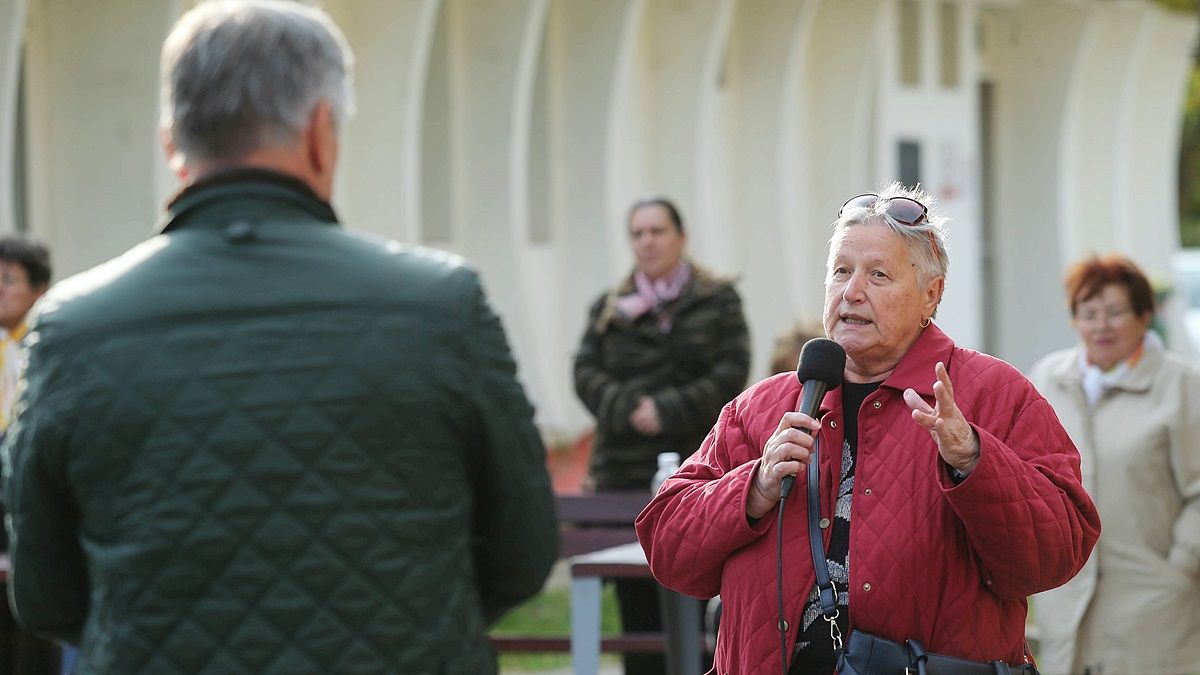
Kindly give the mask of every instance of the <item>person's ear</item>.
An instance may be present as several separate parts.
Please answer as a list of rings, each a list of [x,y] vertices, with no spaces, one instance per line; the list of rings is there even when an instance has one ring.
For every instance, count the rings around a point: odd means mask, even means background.
[[[945,278],[942,276],[937,276],[930,281],[925,290],[926,295],[925,302],[925,317],[932,317],[941,301],[944,291]]]
[[[189,179],[189,173],[182,154],[178,152],[172,139],[169,131],[165,128],[160,128],[159,133],[160,144],[166,157],[168,167],[176,176],[181,182],[186,183]]]
[[[328,101],[321,99],[313,109],[306,132],[308,136],[307,145],[310,165],[316,175],[323,176],[331,173],[337,156],[337,137],[331,105]]]

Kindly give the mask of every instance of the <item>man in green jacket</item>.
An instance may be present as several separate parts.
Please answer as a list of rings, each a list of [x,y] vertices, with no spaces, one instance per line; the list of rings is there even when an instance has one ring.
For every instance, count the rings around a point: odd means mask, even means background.
[[[186,185],[168,207],[158,235],[105,265],[58,284],[34,310],[29,339],[28,383],[3,451],[11,534],[11,597],[20,621],[81,647],[78,673],[492,673],[497,668],[484,631],[504,611],[539,591],[557,552],[557,528],[542,446],[501,327],[471,269],[454,256],[346,232],[329,206],[341,124],[352,105],[351,53],[327,15],[296,2],[261,1],[200,5],[177,23],[163,49],[164,132],[171,164]]]

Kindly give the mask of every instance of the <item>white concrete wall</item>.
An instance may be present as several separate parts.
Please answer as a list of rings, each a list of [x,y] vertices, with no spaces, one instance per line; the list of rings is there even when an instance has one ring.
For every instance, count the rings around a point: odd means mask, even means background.
[[[794,72],[794,50],[801,33],[809,26],[816,3],[797,3],[785,0],[754,3],[740,2],[731,26],[728,51],[722,76],[721,162],[714,162],[705,192],[722,193],[729,206],[720,221],[731,238],[726,249],[733,262],[727,266],[741,273],[739,287],[752,331],[752,378],[763,377],[775,335],[799,317],[803,295],[820,297],[820,286],[799,287],[807,260],[803,250],[821,239],[821,232],[803,232],[795,210],[784,211],[790,199],[808,202],[809,189],[798,181],[788,181],[782,167],[794,148],[780,142],[800,107],[781,83],[802,77]]]
[[[936,322],[962,346],[983,349],[982,280],[978,265],[982,252],[978,174],[979,138],[974,35],[976,5],[972,2],[959,3],[958,30],[958,86],[945,86],[940,80],[942,35],[939,29],[939,0],[920,0],[920,81],[915,85],[901,85],[898,69],[901,31],[894,4],[888,5],[884,26],[879,32],[884,73],[876,112],[879,161],[874,178],[876,184],[893,180],[898,176],[898,143],[903,140],[920,143],[922,188],[937,198],[939,208],[950,217],[949,235],[946,242],[950,266],[945,292]]]
[[[1117,246],[1143,265],[1156,281],[1169,282],[1171,274],[1168,261],[1179,246],[1177,196],[1179,142],[1182,123],[1177,113],[1183,106],[1188,74],[1193,62],[1193,50],[1187,47],[1196,43],[1196,24],[1180,20],[1154,8],[1146,8],[1136,24],[1134,61],[1122,86],[1122,99],[1118,104],[1122,112],[1116,167],[1119,200],[1113,210],[1119,214]]]
[[[634,197],[658,191],[678,201],[685,215],[694,257],[719,272],[738,276],[753,334],[753,376],[762,376],[773,338],[796,319],[820,317],[828,227],[843,199],[896,177],[896,141],[915,138],[922,143],[923,181],[951,214],[951,274],[938,322],[963,344],[988,347],[1022,367],[1071,339],[1061,307],[1060,280],[1064,264],[1091,250],[1121,249],[1161,276],[1177,244],[1173,192],[1181,97],[1197,22],[1146,4],[1033,0],[959,0],[959,84],[949,88],[938,81],[940,0],[919,0],[923,79],[914,86],[898,84],[897,0],[331,0],[324,3],[356,49],[359,112],[345,130],[334,204],[350,226],[464,253],[476,262],[504,320],[543,428],[550,435],[571,435],[590,423],[571,390],[571,361],[589,302],[631,268],[624,214]],[[157,56],[162,36],[189,0],[86,3],[64,0],[0,0],[0,231],[11,230],[12,136],[19,43],[27,43],[29,213],[34,234],[48,240],[63,275],[94,265],[145,237],[173,184],[157,147]],[[981,166],[979,82],[991,82],[995,91],[992,178],[985,186]],[[983,276],[984,256],[995,259],[995,279]],[[981,225],[990,219],[995,235],[990,243]]]
[[[421,123],[422,105],[435,22],[440,8],[440,0],[339,0],[325,5],[354,48],[356,60],[355,77],[358,112],[343,134],[341,151],[344,159],[335,187],[334,200],[341,218],[382,235],[408,241],[419,238]]]
[[[996,306],[989,309],[995,312],[997,332],[996,353],[1024,369],[1048,351],[1070,344],[1072,338],[1062,313],[1061,269],[1067,245],[1061,203],[1065,189],[1062,168],[1065,161],[1063,135],[1068,125],[1068,95],[1089,9],[1077,3],[1030,2],[983,10],[983,59],[996,89],[994,219],[1001,235],[996,243]]]
[[[173,4],[150,0],[130,0],[117,3],[80,3],[67,0],[30,0],[26,25],[28,126],[29,212],[31,233],[46,240],[52,250],[56,269],[66,273],[78,271],[117,254],[148,235],[161,207],[163,160],[157,137],[158,103],[157,55],[176,10]]]
[[[12,194],[14,183],[14,172],[19,168],[14,166],[16,142],[14,137],[18,112],[17,108],[23,32],[25,21],[25,0],[0,0],[0,232],[12,232],[15,228],[14,205],[17,197]]]
[[[1068,264],[1093,253],[1119,252],[1132,257],[1155,279],[1168,281],[1171,253],[1179,248],[1175,190],[1182,95],[1196,34],[1195,19],[1165,12],[1147,3],[1018,3],[983,11],[985,73],[997,86],[995,218],[1002,230],[997,281],[999,341],[994,351],[1024,368],[1040,355],[1073,342],[1062,292],[1062,276]]]

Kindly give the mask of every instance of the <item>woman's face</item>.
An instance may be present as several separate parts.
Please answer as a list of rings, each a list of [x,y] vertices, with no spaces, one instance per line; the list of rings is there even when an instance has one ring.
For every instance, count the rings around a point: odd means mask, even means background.
[[[922,321],[931,316],[940,298],[944,282],[942,277],[936,277],[922,287],[918,283],[918,270],[901,235],[895,233],[884,223],[867,223],[848,226],[833,244],[827,272],[824,323],[827,334],[844,348],[847,354],[847,377],[852,381],[874,381],[869,378],[888,374],[920,334]]]
[[[1089,362],[1107,371],[1130,357],[1143,340],[1152,318],[1152,312],[1139,317],[1135,314],[1128,290],[1123,284],[1113,283],[1105,286],[1094,296],[1077,304],[1072,324],[1083,342]]]
[[[637,269],[652,279],[658,279],[675,268],[681,260],[686,243],[686,237],[672,221],[669,212],[662,205],[653,204],[638,208],[630,216],[629,235]]]

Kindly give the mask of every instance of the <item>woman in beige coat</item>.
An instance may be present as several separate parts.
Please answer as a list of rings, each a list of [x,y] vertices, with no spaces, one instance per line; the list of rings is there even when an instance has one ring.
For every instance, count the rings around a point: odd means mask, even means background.
[[[1200,371],[1192,364],[1165,352],[1156,335],[1148,330],[1154,311],[1152,290],[1144,274],[1129,260],[1113,256],[1082,261],[1069,270],[1066,283],[1073,326],[1080,336],[1080,346],[1050,354],[1034,366],[1030,378],[1052,405],[1081,453],[1083,482],[1099,509],[1104,530],[1085,568],[1065,585],[1032,598],[1042,639],[1037,661],[1043,673],[1175,675],[1200,671]]]

